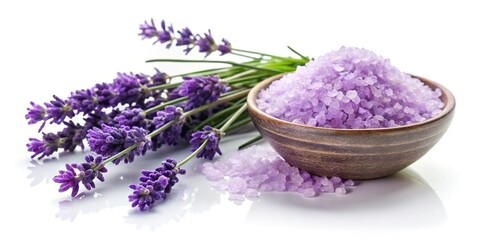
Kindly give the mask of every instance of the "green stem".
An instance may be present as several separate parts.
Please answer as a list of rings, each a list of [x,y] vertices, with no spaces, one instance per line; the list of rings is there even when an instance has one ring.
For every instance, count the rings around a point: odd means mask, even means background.
[[[194,157],[201,151],[205,148],[208,143],[208,140],[206,140],[201,144],[203,145],[200,145],[198,149],[197,149],[184,159],[179,163],[177,164],[176,169],[180,168],[180,167],[186,163]]]
[[[230,54],[243,57],[252,59],[256,60],[261,59],[256,57],[255,57],[239,53],[235,52],[230,52]]]
[[[235,104],[231,106],[216,113],[203,121],[195,126],[193,129],[195,131],[199,129],[203,126],[206,125],[212,121],[213,121],[219,118],[236,110],[241,106],[236,103]]]
[[[222,82],[228,82],[234,79],[236,79],[252,73],[254,73],[257,71],[255,70],[250,70],[246,71],[239,73],[227,78],[223,79],[222,78]]]
[[[205,70],[191,72],[175,75],[169,77],[171,78],[180,77],[194,75],[200,74],[201,75],[209,75],[224,72],[229,71],[232,69],[225,67],[227,68],[217,68]]]
[[[180,98],[179,98],[163,103],[148,109],[144,111],[144,114],[147,115],[154,112],[164,108],[165,107],[169,105],[175,104],[181,102],[188,100],[188,97],[182,97]]]
[[[149,137],[150,137],[150,138],[155,136],[159,134],[170,127],[171,126],[179,120],[173,120],[171,121],[170,121],[161,127],[155,130],[146,136]]]
[[[243,119],[230,126],[231,127],[227,129],[227,132],[232,132],[234,130],[251,122],[251,118],[249,117],[247,117]]]
[[[249,140],[238,147],[238,150],[240,150],[256,142],[260,141],[263,138],[260,134],[255,137]]]
[[[219,129],[221,132],[225,132],[230,126],[247,108],[247,103],[244,103],[241,108],[236,111],[223,126]]]
[[[260,81],[265,77],[269,76],[270,75],[260,74],[256,74],[258,75],[254,75],[241,78],[233,79],[230,80],[226,83],[231,84],[233,84],[240,83],[246,80],[250,80],[254,79],[259,80],[257,79],[262,78]]]
[[[154,90],[158,90],[169,89],[174,88],[180,85],[182,83],[180,82],[178,83],[171,83],[155,86],[150,87],[147,89],[154,91]]]
[[[240,49],[232,48],[232,51],[236,51],[246,53],[255,54],[263,56],[266,56],[274,58],[285,59],[285,57],[278,56],[269,54],[262,53],[254,51],[244,50]]]
[[[229,64],[233,66],[237,66],[247,68],[259,70],[264,71],[275,72],[282,73],[282,72],[275,69],[271,69],[263,68],[245,64],[230,61],[210,60],[199,60],[179,59],[151,59],[153,60],[149,60],[145,61],[148,63],[155,62],[174,62],[193,63],[216,63]]]
[[[135,144],[131,146],[114,155],[110,157],[103,161],[94,168],[93,170],[96,171],[103,167],[103,166],[116,159],[126,154],[134,149],[139,145]]]
[[[297,51],[292,48],[293,47],[287,46],[287,48],[297,55],[303,59],[307,60],[308,62],[309,58],[301,54]]]

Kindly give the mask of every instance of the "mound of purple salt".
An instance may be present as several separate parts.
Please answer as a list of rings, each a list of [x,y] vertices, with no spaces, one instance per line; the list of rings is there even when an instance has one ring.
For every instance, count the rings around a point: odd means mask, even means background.
[[[253,199],[259,197],[260,192],[264,191],[287,192],[297,192],[302,194],[306,197],[313,197],[323,193],[330,193],[347,194],[347,187],[352,187],[354,184],[352,180],[344,181],[337,177],[333,177],[329,178],[312,175],[296,167],[290,165],[281,158],[270,146],[265,145],[259,146],[255,145],[250,147],[219,161],[213,162],[207,162],[196,166],[197,170],[203,173],[212,182],[212,186],[220,190],[225,190],[229,192],[231,200],[242,201],[245,197]]]
[[[392,66],[389,61],[365,49],[343,47],[337,51],[334,51],[309,62],[306,66],[300,67],[293,73],[286,75],[278,81],[274,81],[267,89],[261,91],[258,96],[257,103],[260,110],[274,117],[295,123],[313,126],[332,128],[345,128],[350,129],[392,127],[420,122],[433,117],[439,113],[444,105],[439,98],[442,92],[438,89],[433,90],[418,80]]]

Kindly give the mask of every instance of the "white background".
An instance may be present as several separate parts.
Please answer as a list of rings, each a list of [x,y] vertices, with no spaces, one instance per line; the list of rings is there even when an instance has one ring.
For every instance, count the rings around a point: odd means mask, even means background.
[[[400,1],[396,3],[381,1],[258,1],[43,1],[1,1],[0,6],[0,55],[2,115],[1,212],[0,237],[66,239],[102,239],[155,237],[163,240],[168,236],[195,239],[227,237],[231,238],[274,237],[348,238],[353,236],[358,238],[445,237],[463,236],[478,237],[479,194],[477,173],[480,166],[478,154],[479,86],[479,8],[467,1]],[[260,201],[236,204],[227,200],[227,195],[211,189],[204,177],[192,170],[184,177],[166,202],[145,213],[131,210],[127,201],[128,183],[135,182],[140,169],[153,168],[166,156],[183,157],[189,153],[181,147],[166,149],[137,160],[134,165],[111,167],[106,182],[81,199],[71,199],[67,193],[60,194],[51,179],[66,162],[82,161],[83,153],[64,154],[58,159],[31,162],[25,146],[28,137],[38,137],[35,126],[27,126],[24,116],[29,101],[45,102],[55,93],[65,98],[71,90],[89,87],[96,82],[112,81],[117,71],[151,72],[154,65],[171,74],[206,67],[201,65],[145,64],[144,60],[156,57],[183,57],[180,49],[165,50],[163,46],[154,46],[138,37],[138,24],[151,17],[173,23],[177,29],[188,26],[197,33],[211,28],[216,39],[228,38],[235,47],[283,55],[292,54],[285,48],[288,44],[307,56],[316,57],[343,45],[363,47],[389,58],[401,70],[429,78],[443,84],[453,92],[457,100],[456,116],[447,134],[427,155],[401,173],[386,179],[363,182],[347,196],[322,195],[314,199],[306,199],[294,194],[263,194]],[[234,153],[237,145],[253,133],[224,138],[224,153]],[[198,53],[189,58],[202,58]],[[190,171],[195,163],[186,166]]]

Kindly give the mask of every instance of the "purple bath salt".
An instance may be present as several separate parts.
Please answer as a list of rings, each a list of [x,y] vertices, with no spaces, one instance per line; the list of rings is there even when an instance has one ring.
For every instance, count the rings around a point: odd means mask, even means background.
[[[280,79],[271,83],[269,87],[258,94],[257,104],[260,110],[276,118],[299,124],[322,127],[352,129],[393,127],[420,122],[433,117],[440,113],[444,105],[440,99],[441,93],[440,89],[431,89],[419,80],[399,70],[390,64],[389,60],[381,57],[370,51],[358,48],[344,47],[311,61],[304,66],[298,67],[296,71],[286,75]]]
[[[306,197],[313,197],[317,196],[321,193],[334,193],[343,195],[347,193],[348,189],[354,186],[354,182],[351,180],[344,181],[337,177],[322,177],[313,175],[296,167],[292,166],[282,159],[270,146],[264,145],[254,145],[219,161],[213,162],[207,162],[197,166],[197,170],[204,174],[208,180],[212,181],[212,186],[219,190],[226,191],[230,193],[229,199],[235,201],[242,201],[246,198],[251,199],[259,198],[260,192],[266,192],[270,191],[279,192],[294,192],[299,193]]]

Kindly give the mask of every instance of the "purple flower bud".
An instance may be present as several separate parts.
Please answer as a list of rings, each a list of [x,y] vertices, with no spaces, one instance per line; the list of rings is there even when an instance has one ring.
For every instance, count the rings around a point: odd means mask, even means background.
[[[26,119],[29,120],[28,124],[34,124],[38,122],[43,121],[43,122],[39,130],[39,132],[42,130],[45,125],[46,118],[45,120],[46,113],[46,109],[42,106],[34,103],[35,102],[30,102],[32,108],[27,108],[28,112],[25,116]]]
[[[62,139],[62,143],[61,147],[66,151],[69,151],[73,152],[78,145],[82,150],[84,149],[84,145],[83,140],[85,139],[87,132],[86,128],[85,128],[79,124],[76,124],[71,121],[69,122],[65,122],[66,127],[60,132],[58,132],[58,136]]]
[[[176,145],[180,137],[183,125],[183,122],[178,120],[183,113],[183,109],[171,105],[164,107],[164,110],[157,112],[157,116],[153,120],[153,124],[155,125],[155,129],[159,128],[171,121],[177,121],[177,122],[156,136],[154,142],[157,144],[152,146],[154,150],[159,147],[164,143],[168,145]]]
[[[222,52],[221,53],[221,55],[224,55],[231,52],[232,49],[231,44],[228,40],[224,39],[222,39],[223,44],[219,44],[218,47],[218,51]]]
[[[141,172],[142,174],[139,178],[140,183],[138,185],[132,184],[129,187],[134,190],[132,194],[128,196],[129,202],[132,202],[132,207],[136,207],[138,206],[141,211],[147,210],[153,206],[155,202],[164,200],[171,191],[173,186],[179,181],[177,174],[183,175],[187,172],[183,169],[176,169],[177,162],[173,159],[166,159],[161,166],[157,168],[153,171],[144,170]]]
[[[143,100],[151,95],[151,91],[146,86],[141,84],[142,79],[136,75],[132,74],[118,73],[116,79],[114,79],[113,88],[115,95],[116,99],[112,102],[117,102],[123,104],[131,104],[141,100]]]
[[[192,50],[195,45],[195,43],[197,40],[195,36],[190,30],[189,28],[185,28],[178,32],[180,36],[181,37],[176,38],[177,44],[176,42],[176,46],[186,46],[186,48],[184,50],[185,54],[187,54]]]
[[[71,107],[70,103],[63,100],[54,95],[53,98],[55,99],[49,102],[51,103],[45,103],[46,109],[46,119],[52,119],[51,123],[61,124],[65,119],[66,117],[71,118],[75,115]]]
[[[208,141],[207,145],[197,154],[197,158],[204,158],[212,160],[216,153],[223,155],[219,147],[219,141],[222,136],[222,132],[207,125],[203,127],[203,131],[197,131],[193,133],[190,141],[191,147],[192,152],[197,150],[205,140],[209,140]]]
[[[146,151],[151,145],[151,140],[147,136],[148,132],[144,129],[137,127],[133,127],[123,126],[118,128],[106,125],[102,125],[101,129],[97,128],[89,129],[87,135],[88,143],[92,151],[100,155],[107,157],[112,156],[133,145],[137,145],[135,150],[112,161],[117,164],[123,159],[125,163],[133,162],[135,156],[144,155]]]
[[[71,108],[79,113],[82,112],[86,114],[91,112],[95,110],[99,105],[97,101],[97,97],[94,91],[88,89],[86,90],[78,90],[76,91],[71,93],[71,95],[69,99],[71,104]]]
[[[143,128],[145,128],[147,124],[145,117],[145,114],[143,110],[139,108],[135,108],[131,109],[127,108],[127,109],[123,110],[119,115],[115,116],[114,121],[116,124],[116,126],[127,126],[131,127],[135,126]]]
[[[188,111],[208,103],[216,101],[219,97],[221,93],[224,93],[228,91],[227,85],[220,82],[220,79],[216,76],[200,76],[196,77],[184,77],[182,84],[178,86],[175,90],[169,93],[169,100],[178,97],[188,97],[188,100],[185,104],[184,109]]]
[[[107,172],[107,170],[102,163],[104,159],[102,156],[93,157],[92,155],[85,155],[85,163],[75,164],[66,164],[66,170],[60,170],[58,175],[53,178],[54,182],[61,184],[59,188],[59,192],[64,192],[71,188],[72,190],[71,196],[74,197],[76,196],[79,190],[79,185],[80,181],[88,191],[95,187],[94,180],[97,179],[103,182],[105,180],[102,174]],[[78,173],[74,170],[77,169]]]
[[[201,35],[197,35],[198,39],[196,40],[195,45],[199,47],[199,52],[204,53],[206,53],[206,57],[214,51],[217,50],[217,46],[211,34],[211,32],[209,29],[208,33],[205,33],[203,38]]]
[[[103,165],[100,164],[105,160],[103,156],[100,155],[95,157],[91,155],[86,155],[85,158],[85,162],[74,166],[80,171],[78,175],[81,177],[81,181],[87,190],[92,190],[90,189],[95,188],[95,185],[94,180],[97,179],[101,181],[102,182],[105,180],[103,176],[103,173],[108,172],[107,168]]]
[[[149,39],[157,36],[157,32],[158,32],[153,20],[154,19],[151,19],[150,24],[146,21],[142,24],[139,27],[141,31],[138,35],[142,36],[142,39]]]
[[[76,196],[79,190],[79,184],[81,180],[80,178],[77,178],[77,175],[72,165],[68,164],[65,164],[67,171],[61,170],[59,171],[59,175],[55,176],[53,179],[54,182],[61,184],[59,188],[59,192],[64,192],[71,188],[72,188],[72,191],[71,196],[74,197]]]
[[[166,47],[169,48],[170,48],[172,44],[172,40],[174,40],[173,33],[174,35],[174,30],[172,25],[171,25],[168,27],[167,28],[164,20],[162,20],[161,25],[163,31],[158,31],[158,41],[163,44],[164,43],[169,42]]]
[[[33,158],[37,156],[37,155],[41,155],[37,158],[40,159],[46,156],[49,156],[58,150],[58,148],[62,146],[62,141],[59,136],[53,133],[49,133],[47,134],[43,134],[42,140],[41,140],[34,138],[30,138],[29,140],[30,142],[26,145],[29,151],[35,153],[30,157]]]

